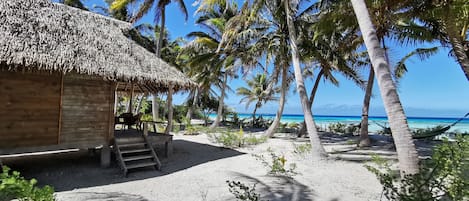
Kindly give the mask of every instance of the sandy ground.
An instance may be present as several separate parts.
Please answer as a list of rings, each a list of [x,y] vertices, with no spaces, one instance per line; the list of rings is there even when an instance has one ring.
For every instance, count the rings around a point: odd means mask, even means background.
[[[322,141],[326,149],[331,155],[331,159],[313,162],[304,156],[293,153],[295,144],[305,143],[309,139],[301,138],[291,138],[287,136],[271,139],[266,143],[246,148],[236,149],[228,149],[212,143],[208,140],[205,134],[194,136],[174,135],[174,154],[168,158],[160,158],[163,164],[161,172],[150,168],[131,172],[127,177],[123,176],[114,159],[111,168],[99,168],[99,154],[86,151],[81,151],[43,156],[32,156],[9,159],[4,159],[4,164],[22,172],[26,178],[37,178],[41,185],[48,184],[55,188],[58,200],[69,201],[101,200],[114,201],[134,200],[143,201],[194,201],[235,200],[234,196],[229,192],[226,180],[240,181],[249,185],[256,184],[256,192],[262,194],[262,200],[290,200],[341,201],[380,200],[381,186],[375,176],[364,168],[364,163],[371,158],[371,153],[377,153],[384,157],[395,159],[395,153],[387,141],[376,137],[374,146],[366,150],[358,150],[350,142],[357,137],[345,137],[329,134],[322,134]],[[301,173],[291,178],[267,175],[268,169],[261,164],[252,154],[269,156],[267,151],[269,147],[277,154],[286,156],[287,164],[294,162],[297,166],[296,172]],[[419,152],[423,155],[429,155],[430,146],[421,146]]]

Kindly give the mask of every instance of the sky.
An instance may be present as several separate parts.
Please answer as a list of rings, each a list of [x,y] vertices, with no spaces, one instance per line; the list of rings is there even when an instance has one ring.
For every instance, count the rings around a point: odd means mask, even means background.
[[[449,49],[446,49],[424,61],[420,61],[417,57],[406,63],[409,71],[400,81],[398,87],[398,93],[407,116],[416,117],[460,117],[469,112],[469,83],[460,67],[452,57],[448,56]],[[348,115],[357,116],[361,115],[361,109],[364,96],[364,91],[358,87],[352,82],[337,74],[341,86],[337,87],[329,83],[321,81],[313,107],[313,113],[319,115]],[[176,4],[172,3],[167,7],[166,25],[172,39],[179,37],[185,37],[188,33],[202,29],[193,22],[197,18],[194,14],[196,9],[195,0],[186,0],[185,3],[189,13],[189,18],[186,22]],[[370,116],[386,116],[376,79],[375,82],[371,101]],[[285,107],[284,114],[302,114],[298,93],[292,89],[297,86],[292,84]],[[233,92],[228,92],[228,96],[225,100],[226,104],[240,113],[252,113],[254,104],[247,108],[244,103],[240,103],[241,98]],[[391,63],[395,62],[416,47],[404,47],[389,40],[389,55]],[[264,114],[275,113],[278,107],[278,102],[269,102],[259,109],[257,113]],[[82,0],[91,11],[94,6],[106,6],[103,0]],[[234,90],[239,87],[246,86],[245,82],[241,77],[230,81],[229,85]],[[137,23],[154,23],[154,12],[153,10]],[[174,96],[174,104],[181,104],[189,94],[179,93]],[[308,78],[305,82],[309,94],[314,81]],[[367,72],[363,72],[363,77],[368,78]],[[131,10],[136,10],[138,6],[131,6]],[[245,78],[251,78],[254,74],[249,74]],[[440,44],[427,44],[428,47]]]

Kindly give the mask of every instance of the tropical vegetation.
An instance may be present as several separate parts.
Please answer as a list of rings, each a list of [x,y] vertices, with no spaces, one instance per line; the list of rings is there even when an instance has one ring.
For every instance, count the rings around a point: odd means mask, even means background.
[[[229,90],[236,90],[238,95],[243,96],[247,105],[254,102],[253,121],[258,109],[268,101],[279,101],[275,118],[265,132],[266,136],[272,137],[280,123],[287,98],[293,85],[300,100],[305,119],[303,129],[309,137],[312,154],[317,158],[326,158],[327,154],[322,146],[314,120],[312,108],[321,80],[341,86],[336,76],[341,75],[355,82],[358,87],[364,90],[362,114],[360,146],[368,146],[370,142],[368,136],[368,115],[373,83],[377,82],[392,132],[398,155],[400,169],[403,175],[419,173],[418,158],[405,113],[398,94],[398,78],[403,76],[408,69],[407,60],[414,56],[424,59],[450,47],[450,55],[455,58],[469,82],[469,52],[468,43],[469,6],[465,0],[442,1],[422,0],[402,0],[396,1],[374,0],[324,0],[313,2],[306,0],[253,0],[239,1],[213,0],[199,0],[196,12],[196,24],[203,28],[187,34],[187,41],[180,39],[170,41],[169,32],[165,28],[166,6],[173,2],[179,7],[183,16],[187,19],[188,14],[185,2],[181,0],[149,0],[140,4],[135,15],[128,12],[129,5],[137,0],[108,0],[111,9],[99,8],[99,12],[121,20],[125,20],[134,23],[135,33],[132,38],[160,57],[178,68],[197,83],[198,87],[191,90],[186,101],[185,120],[189,120],[196,114],[205,114],[206,120],[209,113],[216,112],[216,117],[211,125],[212,129],[228,123],[225,118],[229,110],[224,101]],[[389,57],[389,42],[394,42],[403,47],[408,44],[419,46],[394,64]],[[154,8],[154,23],[162,22],[159,26],[138,24],[139,20]],[[172,90],[168,91],[166,105],[168,122],[172,122],[173,117]],[[247,79],[247,88],[230,89],[229,81],[235,78]],[[158,120],[161,101],[155,93],[152,101],[153,119]],[[62,2],[69,5],[87,10],[79,0]],[[439,42],[441,46],[427,48],[426,44]],[[310,84],[312,88],[308,94],[305,86]],[[144,102],[148,99],[140,96],[139,101]]]

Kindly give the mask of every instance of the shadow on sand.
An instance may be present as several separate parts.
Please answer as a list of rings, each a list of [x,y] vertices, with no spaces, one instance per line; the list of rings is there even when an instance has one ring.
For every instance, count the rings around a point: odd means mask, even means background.
[[[262,200],[279,201],[314,201],[313,197],[315,196],[315,192],[307,186],[298,182],[293,178],[282,176],[265,176],[266,178],[259,179],[248,175],[236,172],[233,172],[233,176],[242,183],[248,182],[256,185],[255,191],[261,195]],[[267,183],[262,181],[269,181]]]
[[[162,164],[162,171],[155,171],[154,168],[140,169],[140,171],[131,171],[127,177],[123,176],[122,172],[118,166],[114,156],[110,168],[100,168],[99,153],[94,153],[83,150],[66,153],[19,157],[2,159],[3,163],[15,170],[19,170],[25,178],[35,178],[39,181],[39,185],[46,184],[53,186],[57,192],[81,188],[105,185],[144,179],[166,175],[192,167],[201,164],[220,159],[246,154],[235,150],[183,140],[173,140],[174,152],[169,158],[160,157]],[[106,196],[97,194],[89,196]],[[158,152],[159,157],[164,153]]]

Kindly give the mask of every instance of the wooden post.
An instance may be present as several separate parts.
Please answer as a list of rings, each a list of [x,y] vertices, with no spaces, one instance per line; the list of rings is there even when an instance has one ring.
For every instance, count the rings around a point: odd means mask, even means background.
[[[114,97],[114,116],[118,115],[117,114],[117,111],[119,100],[118,94],[117,90],[118,86],[119,83],[117,83],[115,84]],[[113,87],[112,84],[111,86]]]
[[[167,122],[168,120],[167,126],[165,130],[165,134],[169,134],[172,129],[173,123],[172,125],[173,115],[172,101],[173,91],[173,87],[171,84],[169,87],[167,98],[168,117]]]
[[[135,84],[131,83],[131,87],[130,91],[131,90],[130,94],[130,98],[129,102],[128,111],[126,112],[131,113],[133,112],[133,101],[134,89],[134,85]]]
[[[148,136],[148,123],[147,122],[143,122],[143,134],[146,136]]]
[[[109,145],[106,143],[104,144],[103,145],[101,151],[101,167],[106,168],[110,166],[111,160],[111,153]]]
[[[60,80],[60,92],[59,109],[58,126],[57,144],[60,144],[61,131],[62,117],[62,108],[63,106],[62,102],[63,98],[63,94],[64,88],[63,90],[64,84],[64,75],[65,74],[61,73]]]

